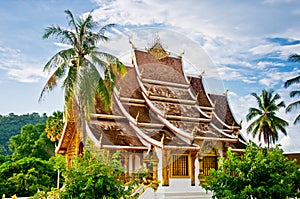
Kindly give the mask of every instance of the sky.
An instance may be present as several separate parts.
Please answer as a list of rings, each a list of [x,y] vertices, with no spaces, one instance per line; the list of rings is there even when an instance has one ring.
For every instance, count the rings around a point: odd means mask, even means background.
[[[228,97],[233,111],[238,121],[243,120],[243,133],[246,138],[251,139],[244,131],[248,125],[245,119],[249,107],[256,107],[256,102],[251,93],[260,93],[262,89],[272,89],[279,93],[287,105],[296,99],[289,98],[289,92],[298,88],[294,86],[287,89],[283,87],[284,81],[300,74],[300,64],[288,62],[287,59],[290,54],[300,53],[300,0],[253,0],[249,1],[231,0],[222,1],[218,0],[205,1],[201,0],[164,0],[53,0],[0,0],[0,99],[0,115],[6,115],[10,113],[21,114],[36,112],[50,114],[57,110],[62,110],[63,105],[62,89],[58,88],[45,96],[42,101],[38,102],[39,95],[49,75],[42,71],[44,65],[55,53],[64,47],[56,41],[51,39],[47,40],[42,39],[45,28],[52,24],[67,27],[67,22],[64,10],[68,9],[80,17],[93,10],[93,17],[103,25],[110,23],[118,24],[113,39],[129,38],[140,30],[147,30],[152,29],[154,33],[158,34],[169,49],[178,53],[185,51],[184,57],[205,72],[204,78],[209,79],[209,72],[205,63],[197,62],[197,58],[189,58],[189,53],[200,52],[208,57],[213,64],[218,77],[222,83],[221,91],[228,89]],[[282,109],[278,115],[290,123],[287,136],[280,135],[279,142],[285,151],[300,151],[300,125],[293,125],[293,121],[299,110],[288,114]],[[163,34],[161,30],[184,39],[182,41],[190,42],[189,47],[179,47],[176,43],[181,39],[174,39],[171,44]],[[127,48],[120,48],[117,54],[126,57]],[[207,86],[209,90],[214,90],[214,84],[208,81]],[[155,39],[150,36],[144,44],[148,45]],[[112,47],[107,44],[104,48]],[[115,42],[114,47],[119,45]],[[138,40],[133,40],[138,44]]]

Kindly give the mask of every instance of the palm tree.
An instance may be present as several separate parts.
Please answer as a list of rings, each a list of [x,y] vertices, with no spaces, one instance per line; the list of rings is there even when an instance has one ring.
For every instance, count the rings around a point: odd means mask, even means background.
[[[249,121],[256,118],[247,128],[247,133],[252,135],[254,137],[258,136],[259,143],[261,141],[261,137],[263,137],[264,142],[267,143],[269,149],[270,143],[275,143],[278,139],[278,131],[281,131],[285,135],[287,135],[285,128],[289,124],[286,121],[276,116],[276,112],[282,107],[286,107],[283,101],[277,104],[276,105],[276,101],[280,99],[280,94],[274,94],[274,90],[266,91],[265,88],[259,96],[255,93],[250,94],[256,98],[258,104],[258,108],[252,108],[254,107],[249,108],[249,112],[246,117],[246,120]]]
[[[54,38],[71,47],[67,49],[62,50],[57,53],[48,61],[44,67],[44,71],[52,72],[41,93],[39,101],[42,98],[46,91],[51,91],[57,86],[59,81],[62,81],[62,86],[64,90],[65,114],[68,115],[72,109],[72,105],[76,104],[83,113],[88,118],[90,113],[94,108],[95,100],[97,95],[101,99],[102,105],[106,111],[110,109],[112,100],[111,95],[116,82],[116,75],[121,75],[125,74],[125,67],[116,57],[108,53],[99,51],[97,44],[108,40],[109,38],[104,34],[114,25],[112,24],[99,28],[98,23],[94,21],[90,12],[87,17],[75,19],[71,11],[67,10],[65,12],[68,18],[68,22],[69,28],[63,28],[57,25],[52,25],[45,29],[43,39]],[[94,30],[99,29],[98,31]]]
[[[53,112],[52,116],[49,116],[46,121],[46,126],[45,130],[47,134],[47,136],[51,141],[56,143],[59,140],[64,127],[63,118],[63,113],[60,111],[55,111],[57,112]]]
[[[284,87],[287,88],[292,85],[296,84],[300,84],[300,75],[299,75],[295,77],[290,79],[285,82]],[[292,103],[287,106],[286,111],[287,112],[289,112],[295,109],[297,109],[298,106],[300,106],[300,98],[299,100]],[[300,55],[296,54],[292,54],[294,55],[289,56],[289,61],[296,62],[300,62]],[[290,92],[290,97],[293,98],[297,96],[300,96],[300,90],[295,90]],[[294,121],[294,124],[298,124],[296,123],[300,122],[300,114],[298,114],[298,115]]]

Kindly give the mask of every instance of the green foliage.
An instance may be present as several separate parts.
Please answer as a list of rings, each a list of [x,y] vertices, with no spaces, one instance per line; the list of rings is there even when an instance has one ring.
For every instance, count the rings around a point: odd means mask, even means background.
[[[269,145],[278,141],[278,135],[280,131],[285,135],[287,134],[285,127],[288,127],[288,122],[276,116],[280,108],[285,107],[284,101],[278,103],[276,101],[280,99],[280,95],[271,90],[270,91],[262,90],[262,93],[259,95],[255,93],[251,94],[256,98],[258,107],[253,107],[249,108],[249,112],[246,117],[247,121],[254,120],[247,128],[247,134],[251,133],[253,137],[258,136],[259,143],[262,137],[264,142],[269,146]]]
[[[47,137],[53,142],[57,142],[60,138],[61,135],[63,131],[64,126],[63,119],[63,114],[61,111],[57,111],[52,114],[52,115],[47,118],[46,123],[46,127],[45,131],[47,132]]]
[[[298,89],[290,92],[290,97],[293,98],[298,97],[298,100],[295,101],[288,105],[286,109],[286,112],[289,112],[297,110],[298,107],[299,109],[300,103],[300,90]],[[297,76],[287,80],[284,84],[284,87],[287,88],[293,85],[300,85],[300,75]],[[300,55],[298,54],[293,54],[289,56],[289,61],[294,62],[300,62]],[[300,114],[298,114],[295,119],[294,122],[294,124],[300,123]]]
[[[44,190],[46,191],[50,189],[50,187],[54,185],[56,180],[56,173],[53,168],[54,167],[50,162],[36,158],[24,158],[17,161],[12,162],[8,161],[0,165],[0,193],[7,195],[13,195],[15,194],[19,196],[31,196],[35,194],[39,190]]]
[[[41,116],[37,113],[18,115],[13,114],[15,113],[10,113],[9,115],[5,116],[0,115],[0,138],[1,136],[0,143],[0,151],[3,155],[7,155],[11,154],[8,147],[9,143],[9,138],[14,135],[16,135],[20,133],[22,127],[27,124],[32,124],[34,125],[38,123],[45,123],[45,122],[47,118],[46,113]]]
[[[107,155],[105,151],[101,151],[97,154],[93,154],[86,150],[81,157],[76,158],[72,161],[72,165],[68,168],[64,174],[65,180],[65,185],[60,195],[60,199],[67,199],[71,198],[78,199],[82,198],[89,199],[94,199],[109,198],[113,199],[118,198],[124,198],[127,196],[129,196],[132,191],[132,186],[128,186],[126,189],[123,182],[119,177],[124,173],[124,169],[122,168],[121,164],[117,159],[116,155],[110,160]]]
[[[229,150],[227,158],[221,158],[218,170],[211,169],[211,173],[203,187],[207,190],[213,191],[214,198],[241,199],[239,198],[248,199],[252,198],[261,199],[282,199],[288,196],[291,197],[300,196],[298,190],[300,187],[300,175],[299,168],[296,164],[296,161],[291,161],[283,155],[283,151],[278,147],[269,149],[267,148],[258,148],[254,143],[250,142],[247,147],[244,154],[240,157],[239,157],[234,153]]]
[[[94,111],[95,99],[96,96],[102,100],[102,104],[108,111],[111,107],[112,101],[111,95],[117,79],[116,74],[121,75],[125,73],[125,67],[119,60],[119,59],[109,53],[103,52],[97,47],[100,42],[103,42],[109,40],[105,33],[114,25],[110,24],[100,28],[98,23],[93,20],[92,13],[90,13],[83,18],[75,18],[70,10],[66,10],[65,13],[67,17],[69,27],[65,28],[56,25],[52,25],[45,29],[45,32],[43,36],[44,39],[53,38],[72,47],[68,49],[62,50],[57,53],[48,61],[44,67],[44,71],[52,72],[41,93],[40,99],[42,98],[45,92],[51,91],[61,82],[63,82],[62,86],[64,90],[65,110],[65,114],[68,115],[74,108],[74,104],[78,105],[82,116],[89,118],[91,112]]]
[[[34,125],[30,124],[26,124],[28,125],[23,126],[21,130],[21,134],[16,135],[11,137],[10,139],[10,143],[9,148],[13,151],[12,158],[13,160],[17,160],[21,159],[25,157],[33,157],[40,158],[46,160],[50,158],[50,157],[54,155],[54,145],[47,137],[46,132],[44,132],[45,126],[44,124],[38,124]]]

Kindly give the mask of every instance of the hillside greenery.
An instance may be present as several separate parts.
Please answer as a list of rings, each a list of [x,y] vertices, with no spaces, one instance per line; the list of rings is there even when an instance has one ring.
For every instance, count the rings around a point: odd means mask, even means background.
[[[45,113],[41,115],[37,113],[33,113],[29,114],[29,113],[21,115],[17,115],[13,113],[9,113],[8,115],[0,115],[0,138],[1,136],[0,143],[0,151],[2,155],[9,155],[13,153],[9,149],[9,139],[10,137],[21,133],[21,129],[24,125],[29,124],[35,125],[39,123],[44,124],[45,124],[47,117]]]

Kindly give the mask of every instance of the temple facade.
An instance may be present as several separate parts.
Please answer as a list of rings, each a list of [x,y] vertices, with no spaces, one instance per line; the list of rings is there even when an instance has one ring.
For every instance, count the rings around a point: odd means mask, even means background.
[[[235,120],[229,105],[226,93],[222,95],[207,93],[203,84],[202,74],[196,77],[187,76],[184,71],[182,57],[178,56],[171,56],[169,52],[165,51],[160,42],[156,42],[152,48],[144,50],[133,48],[132,57],[132,65],[128,66],[126,75],[119,79],[113,93],[113,106],[110,112],[102,110],[100,101],[95,104],[95,113],[91,114],[91,120],[85,124],[87,136],[97,147],[113,151],[120,150],[122,163],[126,169],[125,181],[131,180],[133,175],[143,169],[147,169],[151,175],[150,179],[158,185],[157,191],[146,187],[146,185],[137,190],[140,194],[140,198],[210,198],[211,194],[202,189],[201,185],[211,168],[217,168],[218,159],[225,155],[229,147],[233,151],[239,152],[246,147],[246,141],[240,133],[241,124]],[[77,117],[73,115],[67,119],[63,133],[55,153],[64,154],[69,161],[83,151],[84,145],[78,126],[79,126]]]

